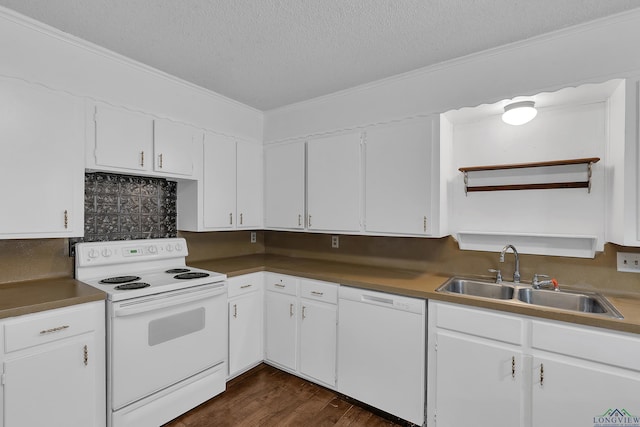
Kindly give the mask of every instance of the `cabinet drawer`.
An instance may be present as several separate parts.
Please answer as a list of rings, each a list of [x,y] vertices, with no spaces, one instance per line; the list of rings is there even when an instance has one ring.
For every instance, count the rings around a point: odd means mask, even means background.
[[[600,363],[604,363],[615,366],[640,371],[640,336],[622,333],[608,332],[601,330],[552,322],[532,321],[532,348],[558,353]]]
[[[263,278],[263,273],[259,272],[228,278],[228,296],[229,298],[260,290],[262,286]]]
[[[321,301],[334,304],[337,304],[338,294],[338,284],[308,279],[300,279],[300,296],[304,298]]]
[[[286,294],[293,295],[297,295],[297,286],[298,280],[296,277],[279,274],[271,273],[267,273],[265,282],[267,291],[273,291]]]
[[[467,308],[453,304],[439,303],[432,303],[430,309],[436,309],[436,326],[438,327],[505,342],[513,344],[522,344],[523,328],[523,320],[518,318],[486,310],[474,308],[473,309]]]
[[[96,329],[97,308],[104,305],[88,304],[52,310],[36,314],[21,316],[8,321],[4,324],[5,342],[5,352],[15,351],[92,331]]]

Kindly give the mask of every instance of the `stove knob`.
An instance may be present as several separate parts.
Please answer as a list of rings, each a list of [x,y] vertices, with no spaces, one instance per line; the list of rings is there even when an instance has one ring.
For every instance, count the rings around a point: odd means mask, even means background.
[[[102,256],[107,258],[111,256],[112,255],[112,251],[108,248],[106,248],[102,250]]]
[[[155,246],[149,246],[148,249],[149,253],[153,254],[157,253],[157,247]]]
[[[168,252],[172,252],[173,250],[173,246],[170,244],[168,244],[166,248]]]
[[[99,251],[95,249],[91,249],[88,253],[89,258],[96,258],[100,256]]]
[[[179,243],[178,242],[175,246],[176,251],[182,251],[183,248],[181,244]]]

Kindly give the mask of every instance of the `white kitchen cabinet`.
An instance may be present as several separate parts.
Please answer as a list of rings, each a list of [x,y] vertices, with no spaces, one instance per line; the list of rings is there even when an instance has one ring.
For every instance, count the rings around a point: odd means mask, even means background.
[[[366,129],[364,140],[365,176],[365,232],[375,234],[396,234],[426,236],[440,236],[439,223],[439,199],[440,167],[439,144],[439,123],[436,116],[408,121],[398,124],[376,126]]]
[[[613,412],[637,414],[639,409],[636,396],[640,393],[640,338],[636,335],[554,321],[550,321],[445,303],[429,301],[429,331],[428,372],[429,384],[427,409],[429,421],[440,427],[466,425],[526,426],[539,427],[553,425],[581,426],[607,424],[602,418],[617,415]]]
[[[297,320],[298,304],[298,278],[271,273],[267,273],[265,281],[265,360],[295,373],[297,365],[297,346],[298,324]]]
[[[82,236],[84,227],[84,163],[83,159],[84,117],[84,105],[82,99],[17,80],[2,78],[0,82],[0,176],[2,183],[0,210],[0,239],[27,238],[70,237]]]
[[[229,344],[229,378],[234,377],[259,364],[264,359],[263,340],[263,284],[264,278],[262,272],[228,278],[228,288]]]
[[[265,210],[265,227],[271,229],[282,229],[301,230],[305,228],[305,142],[292,143],[266,146],[264,153],[264,169],[265,180],[264,184]]]
[[[300,349],[299,373],[332,387],[336,387],[337,311],[337,284],[305,279],[300,279]]]
[[[612,417],[624,417],[625,411],[637,417],[640,412],[640,405],[637,398],[640,394],[640,339],[637,335],[611,332],[594,328],[576,326],[555,322],[532,320],[531,337],[533,361],[532,372],[532,427],[555,425],[578,427],[586,425],[617,425],[616,422],[604,422],[601,418]]]
[[[106,425],[104,302],[90,303],[7,319],[0,323],[4,336],[4,350],[2,356],[2,403],[4,415],[4,427],[25,427],[47,425],[62,425],[72,427],[102,426]]]
[[[178,188],[178,226],[180,230],[193,231],[252,229],[261,228],[263,206],[262,145],[239,141],[232,137],[206,132],[204,140],[203,161],[199,166],[202,170],[202,182],[180,182]]]
[[[513,316],[451,304],[429,301],[429,318],[428,357],[427,423],[431,422],[440,427],[468,425],[486,425],[510,427],[522,425],[524,410],[523,389],[525,382],[523,366],[523,320]]]
[[[361,232],[361,132],[311,139],[307,144],[307,228],[313,231]]]
[[[105,171],[166,177],[192,178],[194,171],[194,160],[202,135],[201,131],[189,126],[163,119],[155,119],[149,115],[96,102],[91,108],[92,119],[88,124],[86,163],[88,168]]]

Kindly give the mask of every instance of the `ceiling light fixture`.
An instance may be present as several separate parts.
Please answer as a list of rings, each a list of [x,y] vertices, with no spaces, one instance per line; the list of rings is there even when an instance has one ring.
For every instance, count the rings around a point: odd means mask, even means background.
[[[504,112],[501,119],[506,123],[512,125],[521,125],[527,123],[537,116],[537,112],[534,101],[521,101],[506,105],[504,108]]]

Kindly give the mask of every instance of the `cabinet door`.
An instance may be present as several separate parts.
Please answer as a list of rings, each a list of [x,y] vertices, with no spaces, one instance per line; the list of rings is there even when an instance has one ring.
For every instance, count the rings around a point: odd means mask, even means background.
[[[265,147],[265,226],[269,228],[292,229],[305,229],[305,143],[299,142],[295,143]]]
[[[307,158],[308,172],[307,176],[308,202],[308,228],[312,230],[335,231],[360,231],[361,206],[360,151],[361,133],[353,133],[344,135],[316,139],[308,142],[308,154]]]
[[[101,104],[97,104],[95,108],[95,165],[117,168],[134,171],[146,171],[152,169],[153,161],[153,120],[149,116]]]
[[[336,357],[337,335],[337,309],[335,305],[320,303],[302,298],[300,312],[300,372],[324,383],[335,386],[336,380]]]
[[[0,238],[49,237],[61,237],[82,236],[84,223],[84,156],[83,152],[84,130],[84,110],[82,100],[69,95],[52,91],[22,82],[0,78],[0,179],[2,183],[0,210]]]
[[[204,216],[204,228],[232,229],[235,223],[236,199],[236,141],[231,138],[206,132],[204,146],[203,196]]]
[[[232,376],[239,373],[263,360],[263,301],[261,292],[253,292],[233,298],[229,302],[229,374]]]
[[[193,175],[194,169],[194,149],[199,132],[194,128],[181,124],[165,120],[154,120],[154,171],[159,172],[189,176]]]
[[[96,408],[96,373],[94,351],[94,339],[92,335],[87,335],[79,339],[69,339],[30,355],[4,361],[4,427],[58,426],[83,427],[101,425],[95,420]]]
[[[538,356],[533,359],[532,427],[544,427],[555,425],[566,427],[577,427],[601,425],[636,425],[640,422],[640,404],[638,398],[640,394],[640,372],[614,368],[606,365],[588,362],[577,359],[558,356]],[[633,420],[627,418],[627,424],[621,420],[631,415]]]
[[[522,409],[521,405],[523,381],[522,354],[518,349],[487,340],[483,340],[439,331],[436,335],[437,339],[436,363],[437,369],[436,378],[431,378],[435,383],[435,413],[438,427],[480,426],[511,427],[520,425]],[[560,424],[552,422],[546,426]]]
[[[265,355],[267,360],[292,370],[296,370],[297,324],[296,314],[297,310],[297,298],[294,296],[268,291],[266,294],[266,304]]]
[[[421,235],[431,235],[431,184],[436,177],[431,176],[432,154],[432,121],[425,119],[404,124],[372,128],[366,131],[365,146],[365,232]]]
[[[242,142],[237,142],[237,158],[236,162],[237,166],[237,190],[236,194],[237,200],[237,218],[236,222],[237,228],[258,228],[262,227],[263,195],[263,165],[262,146],[257,144]]]

